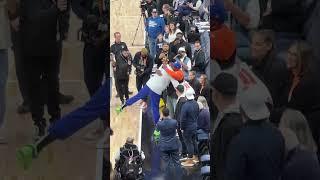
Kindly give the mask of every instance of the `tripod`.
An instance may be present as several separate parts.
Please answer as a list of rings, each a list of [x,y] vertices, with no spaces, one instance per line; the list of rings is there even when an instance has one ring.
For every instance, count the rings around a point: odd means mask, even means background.
[[[145,19],[145,16],[142,12],[141,14],[138,25],[137,26],[134,37],[132,44],[132,46],[134,46],[135,38],[136,40],[137,33],[139,29],[141,22],[142,19]],[[140,46],[138,44],[135,45]],[[145,45],[140,45],[143,46]]]

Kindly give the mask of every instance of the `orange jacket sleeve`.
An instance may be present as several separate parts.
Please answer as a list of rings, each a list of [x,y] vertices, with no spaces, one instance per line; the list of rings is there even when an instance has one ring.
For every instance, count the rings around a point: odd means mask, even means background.
[[[168,69],[169,68],[164,68],[165,71],[173,78],[178,81],[182,81],[184,77],[184,75],[182,71],[181,70],[175,71]]]

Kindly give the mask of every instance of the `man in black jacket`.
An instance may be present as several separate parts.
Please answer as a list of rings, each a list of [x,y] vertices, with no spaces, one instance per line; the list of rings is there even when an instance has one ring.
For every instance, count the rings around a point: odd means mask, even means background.
[[[119,32],[115,32],[114,35],[115,40],[114,44],[112,44],[110,48],[110,52],[114,54],[115,58],[119,57],[117,55],[124,49],[128,49],[127,45],[126,44],[126,43],[121,41],[121,33]],[[117,93],[116,97],[119,97],[119,93],[118,86],[119,85],[115,84]],[[128,89],[129,93],[129,94],[133,94],[133,92],[130,92]],[[115,83],[117,83],[116,79],[115,79]],[[118,59],[114,59],[116,60]],[[117,77],[113,77],[115,78]]]
[[[201,74],[205,74],[205,70],[206,66],[205,61],[205,54],[201,47],[201,45],[200,41],[196,41],[194,45],[195,49],[195,51],[192,60],[192,70],[196,72],[197,79],[199,77],[200,77]]]
[[[171,48],[170,46],[170,51],[175,54],[178,54],[178,51],[180,47],[185,47],[186,53],[187,53],[187,57],[191,58],[192,56],[192,52],[191,47],[189,43],[183,40],[183,34],[182,32],[178,32],[176,36],[176,39],[171,43],[170,44]]]
[[[240,112],[240,107],[237,101],[237,95],[238,84],[237,80],[232,74],[222,73],[217,76],[215,80],[210,83],[213,88],[212,98],[219,112],[218,116],[214,123],[213,130],[211,131],[210,144],[211,168],[214,167],[212,172],[210,176],[212,179],[221,180],[225,179],[224,176],[227,152],[229,148],[229,145],[233,137],[237,135],[242,125],[242,118]]]
[[[129,49],[125,49],[119,54],[118,55],[117,60],[115,64],[115,73],[116,81],[119,81],[116,83],[118,86],[120,99],[123,105],[125,103],[124,98],[125,97],[127,101],[129,99],[128,86],[129,80],[129,76],[131,72],[132,61],[131,56],[128,50]]]
[[[200,83],[196,77],[196,72],[194,71],[190,71],[189,74],[189,79],[187,80],[190,85],[194,90],[195,91],[195,95],[197,98],[200,94],[201,85]]]
[[[229,180],[279,180],[284,166],[285,154],[285,142],[281,132],[270,123],[268,121],[270,113],[268,108],[264,100],[263,96],[250,90],[245,92],[244,91],[244,96],[240,96],[241,112],[245,124],[240,130],[237,136],[234,137],[231,142],[228,149],[225,170],[225,179]]]
[[[107,57],[106,51],[108,48],[108,44],[106,32],[108,28],[108,9],[109,9],[107,1],[103,0],[102,1],[94,0],[72,0],[72,8],[74,12],[83,22],[82,31],[82,35],[81,39],[85,42],[83,53],[84,75],[85,83],[88,89],[90,96],[94,95],[101,85],[104,78],[105,72],[105,61]]]
[[[175,54],[170,51],[169,48],[170,48],[169,43],[165,42],[164,42],[162,46],[162,51],[157,54],[155,60],[154,59],[154,64],[157,64],[157,68],[159,68],[162,64],[162,58],[166,56],[169,60],[170,62],[174,62],[175,60],[174,58]]]
[[[46,125],[46,121],[44,118],[44,106],[45,100],[41,93],[47,97],[48,112],[51,117],[49,122],[51,123],[60,118],[61,114],[59,104],[59,73],[61,40],[63,40],[67,27],[61,27],[66,21],[61,19],[62,12],[67,11],[67,5],[62,6],[60,1],[57,2],[53,1],[43,1],[37,0],[35,1],[27,0],[20,2],[20,25],[19,29],[21,34],[21,51],[23,63],[26,67],[26,76],[29,83],[27,88],[28,96],[30,99],[31,112],[35,127],[35,139],[39,138],[45,134]],[[41,85],[44,80],[47,87],[43,88]]]
[[[258,78],[262,80],[270,92],[273,100],[273,107],[274,111],[271,121],[277,124],[280,118],[281,114],[281,108],[287,104],[288,95],[286,87],[289,87],[290,76],[287,68],[286,63],[283,59],[276,58],[274,51],[275,46],[274,37],[274,32],[271,30],[260,30],[253,33],[251,45],[252,70]]]
[[[180,141],[182,146],[182,150],[181,154],[182,158],[187,158],[187,152],[185,142],[184,142],[180,126],[180,119],[181,109],[183,105],[187,100],[184,94],[184,86],[182,85],[178,85],[176,88],[176,93],[178,97],[176,106],[174,114],[173,119],[176,119],[178,122],[178,126],[177,130]]]
[[[139,92],[143,85],[144,86],[149,79],[152,72],[153,64],[153,62],[151,57],[149,54],[147,49],[145,48],[144,47],[141,51],[136,53],[133,60],[133,66],[137,69],[135,70],[136,78],[136,87]]]

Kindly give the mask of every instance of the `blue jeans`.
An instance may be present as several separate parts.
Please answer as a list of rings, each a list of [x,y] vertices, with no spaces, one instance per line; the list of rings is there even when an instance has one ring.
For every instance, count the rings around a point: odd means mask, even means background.
[[[149,96],[150,98],[152,111],[155,124],[158,122],[160,117],[159,112],[159,103],[161,96],[152,91],[146,84],[135,96],[134,96],[130,98],[126,101],[126,105],[129,106],[133,104],[139,100],[144,99],[145,99]]]
[[[152,58],[153,60],[155,58],[156,54],[157,43],[157,39],[154,39],[150,37],[148,37],[148,43],[149,47],[150,55]]]
[[[0,130],[4,122],[6,107],[6,87],[8,76],[8,50],[6,49],[0,49]]]
[[[165,179],[173,179],[178,180],[182,179],[182,174],[183,174],[180,162],[179,161],[180,156],[179,155],[179,151],[177,150],[173,150],[171,151],[162,151],[161,153],[161,157],[165,165]]]
[[[187,150],[188,157],[191,158],[192,158],[194,154],[195,156],[197,151],[196,134],[196,130],[192,131],[184,131],[183,134],[183,138],[185,142]]]

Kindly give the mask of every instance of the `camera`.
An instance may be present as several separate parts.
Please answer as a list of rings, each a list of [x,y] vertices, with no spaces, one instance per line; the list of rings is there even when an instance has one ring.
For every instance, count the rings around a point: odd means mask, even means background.
[[[147,3],[146,0],[141,0],[140,3],[140,7],[142,12],[146,11],[146,7]]]

